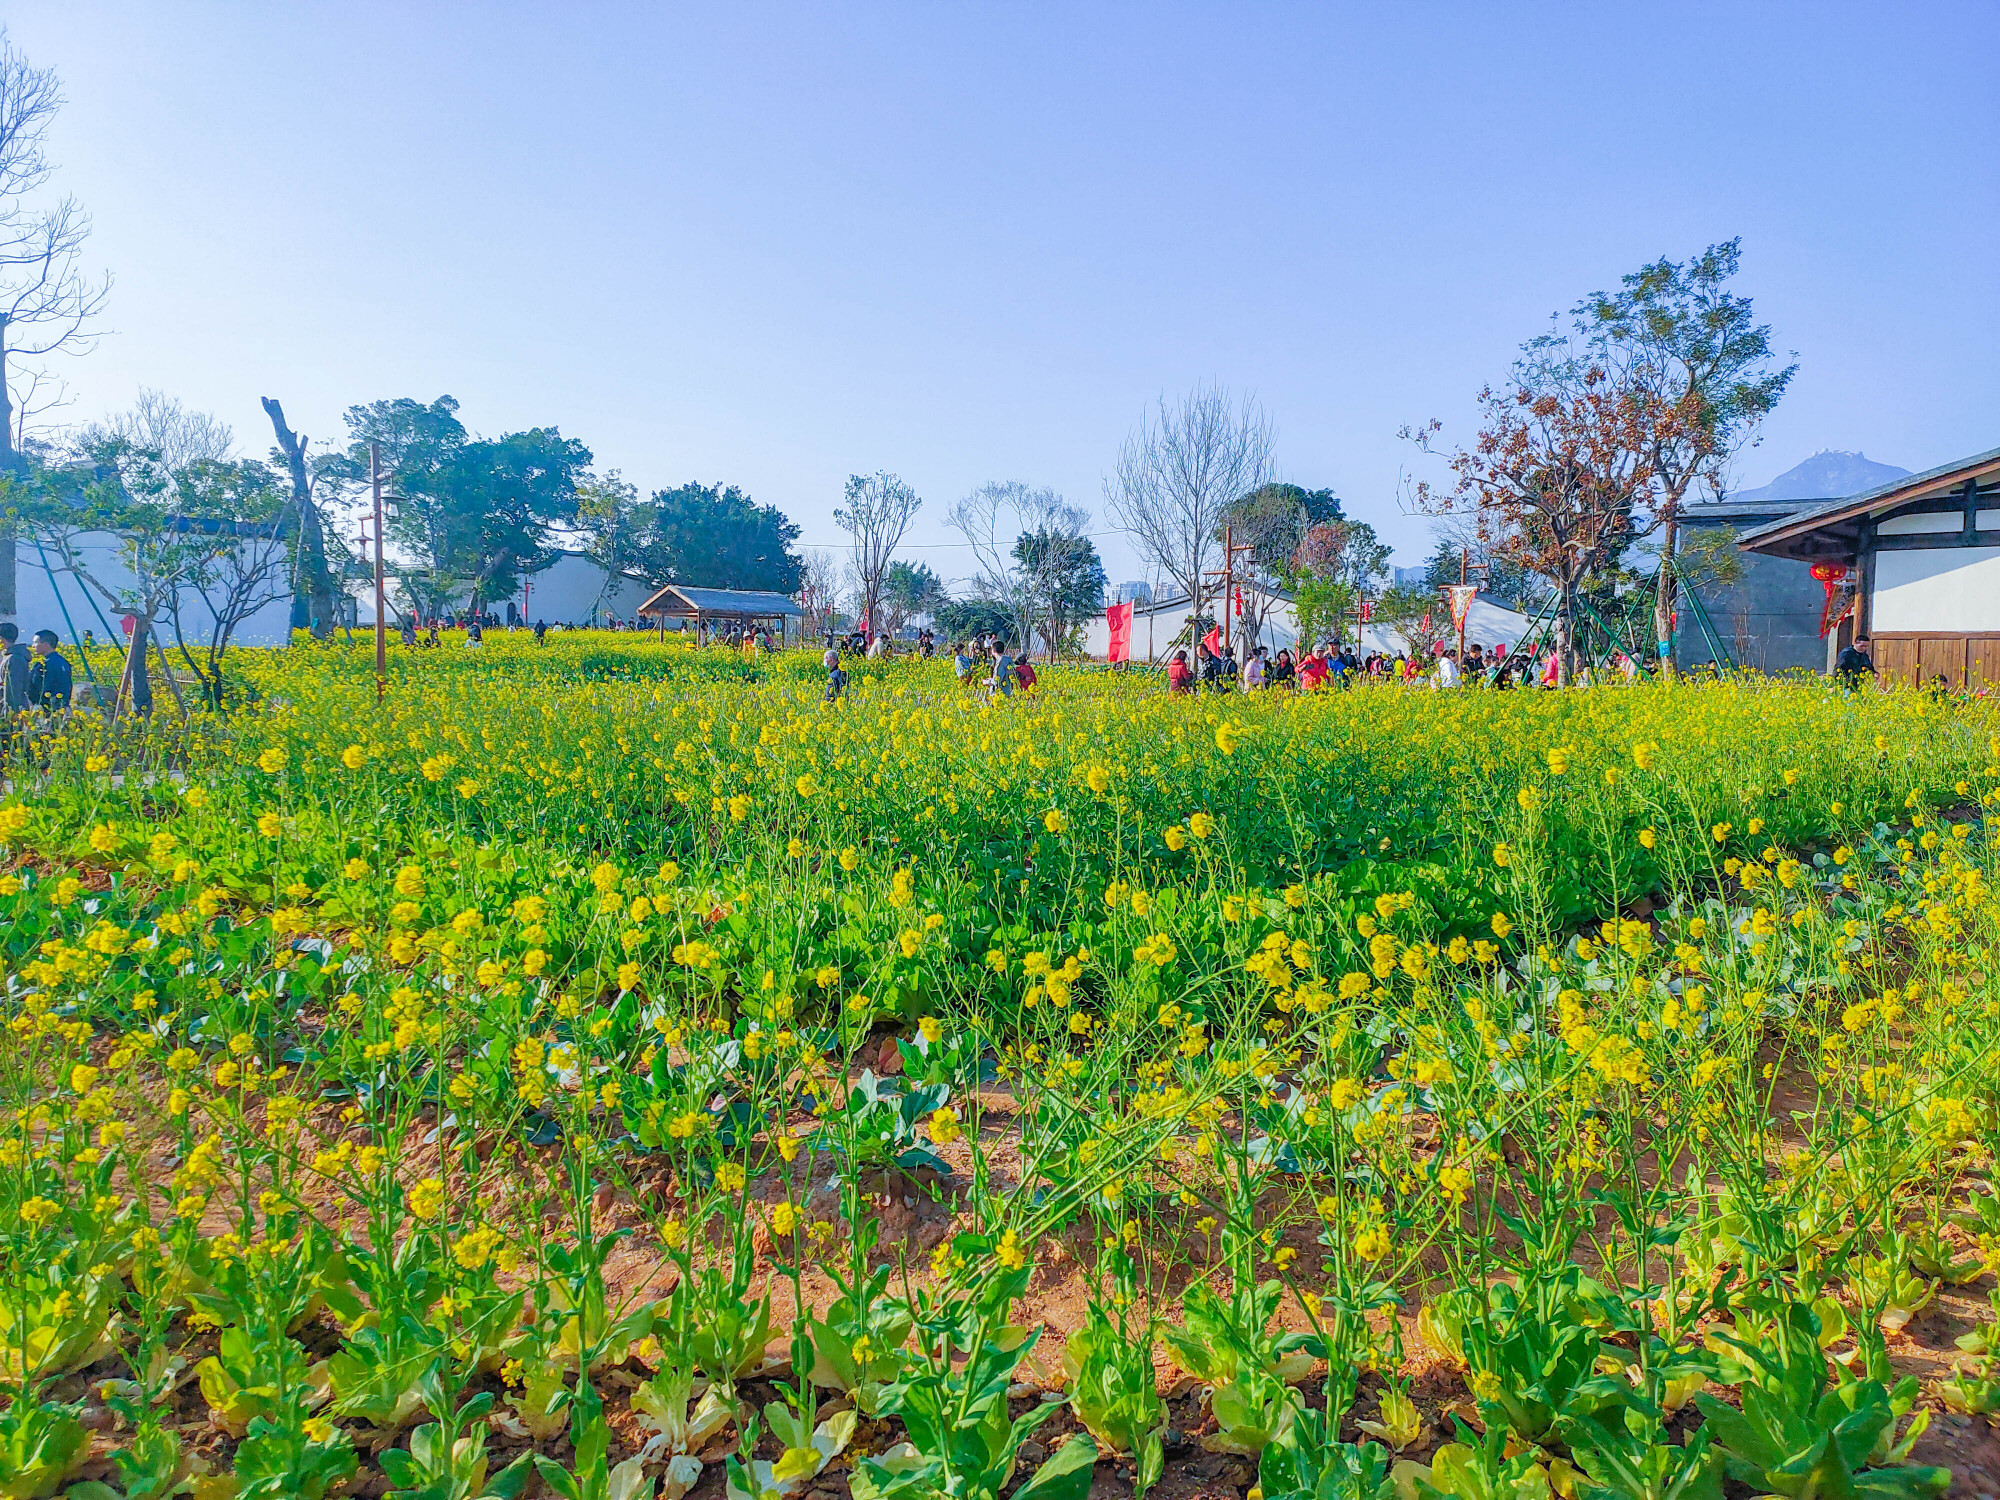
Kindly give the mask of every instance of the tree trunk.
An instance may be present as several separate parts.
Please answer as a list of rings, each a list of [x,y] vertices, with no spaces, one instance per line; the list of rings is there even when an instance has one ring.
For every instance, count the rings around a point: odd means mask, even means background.
[[[6,318],[0,316],[0,471],[11,471],[21,466],[14,440],[14,419],[6,368],[8,327]]]
[[[25,469],[25,462],[14,446],[12,405],[6,378],[6,322],[0,318],[0,474],[12,474]],[[18,545],[15,528],[11,525],[0,524],[0,615],[12,616],[18,611],[17,588]]]
[[[1673,649],[1673,626],[1677,603],[1677,576],[1673,565],[1677,546],[1678,524],[1678,497],[1673,497],[1664,506],[1660,565],[1654,613],[1655,638],[1659,648],[1662,675],[1670,676],[1674,674]]]
[[[143,617],[134,617],[119,694],[121,701],[128,696],[134,713],[148,717],[153,710],[153,698],[148,670],[148,653],[151,622]]]
[[[323,526],[313,494],[305,453],[305,440],[294,434],[285,421],[280,402],[266,396],[260,400],[272,422],[278,446],[286,462],[292,484],[293,504],[299,517],[298,558],[308,597],[309,625],[315,640],[330,641],[334,627],[334,585],[326,558]]]
[[[1560,590],[1560,605],[1556,623],[1557,643],[1557,686],[1570,687],[1576,676],[1576,585],[1566,583]]]

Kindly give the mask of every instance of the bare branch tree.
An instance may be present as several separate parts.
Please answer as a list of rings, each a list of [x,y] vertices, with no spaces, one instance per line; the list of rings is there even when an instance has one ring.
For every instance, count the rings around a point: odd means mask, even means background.
[[[86,282],[77,263],[91,223],[73,199],[65,197],[46,207],[30,207],[24,199],[45,183],[51,170],[44,153],[45,132],[64,101],[54,70],[34,68],[0,31],[0,466],[12,466],[16,457],[10,358],[83,351],[90,341],[84,326],[101,311],[111,282]]]
[[[64,101],[53,69],[34,69],[0,29],[0,473],[22,468],[8,357],[82,351],[88,344],[83,325],[100,310],[110,287],[108,277],[99,285],[86,284],[77,268],[78,253],[90,226],[72,200],[64,199],[48,209],[30,209],[23,200],[46,182],[52,170],[43,151],[47,128]],[[0,613],[12,614],[16,606],[16,526],[0,522]]]
[[[1106,501],[1143,556],[1185,592],[1199,615],[1205,575],[1219,561],[1221,523],[1229,506],[1270,478],[1274,434],[1271,424],[1251,398],[1238,403],[1221,386],[1200,386],[1171,406],[1162,395],[1155,418],[1147,418],[1125,440],[1114,475],[1105,482]]]
[[[76,436],[79,446],[89,448],[112,438],[121,439],[134,448],[151,452],[168,471],[178,474],[200,463],[226,463],[236,451],[232,428],[212,414],[186,407],[181,401],[157,389],[142,387],[133,408],[83,426]]]
[[[806,635],[816,636],[832,629],[838,616],[841,587],[840,569],[836,560],[828,551],[813,549],[801,554],[803,573],[799,601],[805,612],[801,627]]]
[[[895,550],[922,502],[911,487],[896,476],[880,470],[872,476],[851,475],[846,485],[844,506],[834,511],[835,522],[852,537],[851,563],[869,630],[875,631],[882,586]]]
[[[1048,619],[1056,583],[1081,557],[1088,544],[1089,511],[1068,502],[1052,489],[1010,481],[983,484],[955,504],[947,521],[965,537],[973,553],[977,571],[973,581],[978,594],[1002,605],[1015,619],[1017,640],[1028,646],[1036,618]],[[1033,543],[1024,549],[1021,544],[1032,537]]]
[[[29,453],[39,447],[45,451],[50,444],[30,437],[30,423],[47,413],[73,404],[76,399],[59,376],[43,367],[33,367],[16,376],[17,388],[12,397],[15,427],[14,446],[17,453]]]

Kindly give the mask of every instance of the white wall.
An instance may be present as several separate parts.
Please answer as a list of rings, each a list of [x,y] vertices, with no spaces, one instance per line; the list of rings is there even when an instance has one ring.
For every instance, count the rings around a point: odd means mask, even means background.
[[[653,590],[637,580],[622,575],[614,576],[584,556],[565,552],[544,570],[522,578],[530,587],[525,597],[518,585],[511,598],[529,624],[539,618],[554,623],[590,624],[595,613],[599,620],[610,614],[629,620]],[[491,607],[504,618],[504,604],[497,600]]]
[[[1467,610],[1466,640],[1468,647],[1476,643],[1490,651],[1502,645],[1510,647],[1520,642],[1531,622],[1529,616],[1476,597]],[[1392,654],[1410,649],[1401,632],[1390,627],[1371,623],[1362,628],[1360,644],[1366,649]],[[1434,625],[1445,627],[1455,643],[1455,633],[1449,631],[1450,609],[1441,599],[1434,614]]]
[[[1950,634],[2000,630],[2000,547],[1877,551],[1874,556],[1874,580],[1869,625],[1876,632],[1924,631]]]
[[[1135,608],[1131,637],[1131,660],[1140,662],[1170,660],[1175,648],[1170,643],[1185,629],[1191,610],[1186,600],[1151,611],[1141,606]],[[1297,648],[1296,618],[1288,601],[1274,599],[1255,641],[1274,651],[1286,647]],[[1105,658],[1109,650],[1109,625],[1101,610],[1086,623],[1084,649],[1090,657]],[[1216,601],[1210,600],[1208,607],[1212,612]],[[1242,636],[1234,637],[1240,646]]]
[[[539,572],[522,575],[510,596],[486,601],[483,608],[505,621],[509,599],[528,625],[541,618],[552,625],[571,624],[582,626],[601,624],[612,614],[629,621],[654,589],[642,581],[625,575],[612,575],[582,554],[564,552]],[[357,602],[359,620],[372,627],[375,606],[372,581],[349,585],[349,593]],[[386,580],[392,609],[409,610],[409,602],[392,576]],[[453,609],[462,609],[470,599],[469,586],[454,597]],[[530,585],[525,595],[520,584]]]
[[[101,595],[67,570],[54,550],[40,551],[31,539],[17,539],[15,615],[2,617],[17,623],[24,641],[41,629],[54,629],[64,641],[77,639],[88,629],[99,642],[123,640],[121,621]],[[240,624],[232,637],[233,645],[272,646],[289,642],[291,602],[288,585],[288,563],[281,548],[274,551],[274,584],[283,595]],[[119,560],[120,541],[109,533],[86,533],[74,545],[85,568],[115,591],[133,586],[136,578]],[[182,598],[182,623],[191,647],[212,628],[213,618],[198,593],[189,589]],[[172,644],[172,623],[164,618],[156,622],[163,644]]]

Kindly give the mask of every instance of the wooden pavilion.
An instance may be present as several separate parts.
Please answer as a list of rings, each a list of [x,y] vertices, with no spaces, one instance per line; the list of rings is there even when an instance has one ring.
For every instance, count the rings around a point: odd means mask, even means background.
[[[663,638],[667,620],[691,621],[698,635],[705,626],[732,625],[747,629],[775,625],[781,645],[785,639],[787,620],[805,618],[805,610],[791,598],[775,592],[707,588],[669,584],[653,592],[637,609],[640,620],[654,620]],[[803,622],[799,634],[803,641]]]

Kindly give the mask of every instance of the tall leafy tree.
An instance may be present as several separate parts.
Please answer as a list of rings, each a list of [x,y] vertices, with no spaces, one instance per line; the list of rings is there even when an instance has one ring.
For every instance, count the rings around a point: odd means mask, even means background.
[[[882,595],[883,629],[892,635],[898,632],[916,615],[931,612],[946,598],[942,582],[928,565],[898,560],[891,565],[885,576]]]
[[[793,549],[801,531],[777,506],[757,504],[739,488],[690,482],[669,490],[656,491],[648,502],[639,535],[640,570],[658,581],[743,590],[766,590],[789,595],[800,589],[804,574],[803,561]]]
[[[1446,586],[1459,583],[1462,570],[1469,580],[1477,584],[1483,597],[1516,610],[1528,607],[1537,591],[1531,575],[1516,561],[1498,554],[1493,548],[1471,537],[1462,539],[1442,535],[1425,563],[1424,589],[1435,600]]]
[[[1072,630],[1086,617],[1102,609],[1108,578],[1093,543],[1087,536],[1068,532],[1037,531],[1019,536],[1012,553],[1027,584],[1031,603],[1030,617],[1042,634],[1051,657],[1062,650]]]
[[[1618,291],[1594,293],[1572,309],[1572,337],[1540,340],[1529,346],[1529,355],[1578,368],[1593,366],[1607,371],[1614,384],[1634,389],[1649,407],[1674,413],[1674,420],[1649,424],[1645,462],[1650,475],[1650,503],[1661,529],[1659,550],[1664,560],[1675,557],[1679,512],[1695,485],[1722,492],[1731,458],[1754,440],[1761,423],[1785,392],[1799,367],[1795,357],[1783,362],[1774,353],[1769,325],[1757,323],[1750,298],[1729,289],[1740,265],[1740,239],[1731,239],[1678,264],[1664,257],[1624,277]],[[1655,637],[1664,643],[1670,637],[1678,580],[1674,567],[1658,569],[1654,616]]]
[[[586,476],[593,455],[580,441],[563,438],[557,428],[535,428],[490,439],[471,438],[457,416],[458,402],[446,395],[427,406],[405,398],[350,409],[347,418],[351,441],[339,471],[349,485],[367,482],[370,442],[377,444],[395,496],[391,526],[400,543],[420,557],[434,578],[453,577],[469,580],[473,607],[511,592],[518,574],[547,564],[562,534],[577,519],[577,483]]]

